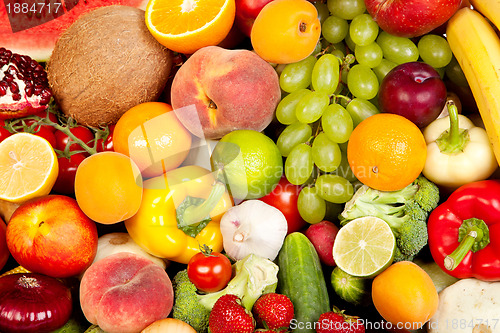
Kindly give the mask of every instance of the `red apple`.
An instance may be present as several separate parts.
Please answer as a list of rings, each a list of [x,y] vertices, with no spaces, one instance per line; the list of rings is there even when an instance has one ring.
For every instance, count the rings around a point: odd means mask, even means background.
[[[331,266],[336,266],[333,256],[333,247],[339,228],[333,223],[329,221],[324,220],[318,223],[310,225],[305,232],[306,237],[311,241],[317,252],[320,260],[324,265]]]
[[[393,35],[404,37],[415,37],[420,36],[429,32],[443,24],[458,10],[463,0],[365,0],[365,4],[368,12],[383,30]]]
[[[255,19],[261,10],[265,5],[274,0],[235,0],[236,7],[235,18],[235,22],[238,27],[246,36],[250,37],[251,28]]]
[[[438,72],[428,64],[421,62],[410,62],[401,64],[392,69],[384,78],[380,85],[378,99],[380,111],[390,113],[398,114],[405,117],[414,123],[421,129],[437,118],[441,112],[447,100],[447,90],[445,85]]]
[[[4,221],[0,218],[0,270],[4,267],[10,255],[9,249],[8,249],[6,241],[6,225]]]
[[[90,266],[97,252],[98,233],[95,222],[89,219],[79,207],[75,199],[62,195],[48,195],[29,200],[20,205],[11,218],[7,226],[6,237],[8,249],[17,263],[30,271],[58,278],[64,278],[79,275]]]

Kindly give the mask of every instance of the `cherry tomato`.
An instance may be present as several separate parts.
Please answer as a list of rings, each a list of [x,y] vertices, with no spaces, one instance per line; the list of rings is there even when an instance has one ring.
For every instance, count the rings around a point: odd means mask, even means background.
[[[5,139],[11,135],[13,134],[11,133],[6,129],[2,126],[1,128],[0,126],[0,142],[1,142]]]
[[[91,147],[93,146],[93,142],[90,142],[94,139],[94,135],[92,131],[86,127],[81,126],[70,128],[71,133]],[[56,146],[55,148],[63,151],[65,149],[66,145],[71,138],[63,132],[58,129],[55,133],[56,142]],[[69,151],[84,150],[78,143],[74,143],[70,145]]]
[[[49,113],[49,118],[52,122],[57,123],[58,123],[58,121],[57,116],[53,113]],[[56,131],[55,127],[48,125],[40,125],[45,128],[46,128],[52,132],[54,132]],[[26,121],[25,119],[25,124],[28,126],[30,126],[36,121],[32,119],[27,119]],[[34,115],[44,118],[46,117],[46,111],[43,111]]]
[[[56,148],[56,138],[53,132],[46,126],[39,126],[38,129],[34,129],[33,132],[33,134],[44,138],[50,143],[53,148]]]
[[[103,145],[103,141],[102,139],[98,139],[96,148],[97,152],[108,151],[114,151],[113,138],[113,133],[115,126],[116,125],[110,125],[108,126],[109,130],[109,133]]]
[[[58,176],[54,185],[52,191],[59,193],[59,194],[72,195],[74,194],[74,187],[76,171],[79,165],[86,157],[83,153],[77,153],[72,155],[69,159],[65,157],[58,157],[59,171]]]
[[[203,250],[203,251],[196,254],[189,260],[187,267],[187,273],[190,280],[199,290],[207,293],[219,291],[226,287],[231,278],[232,272],[232,268],[231,263],[227,257],[218,252],[212,252]]]
[[[265,196],[259,199],[260,200],[280,210],[284,215],[288,223],[288,234],[302,229],[307,225],[306,221],[301,217],[297,207],[297,202],[301,187],[290,183],[284,175],[272,192]]]

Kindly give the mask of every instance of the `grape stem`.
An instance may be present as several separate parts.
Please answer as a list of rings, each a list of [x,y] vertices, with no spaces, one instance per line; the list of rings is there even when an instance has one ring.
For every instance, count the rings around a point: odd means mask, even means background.
[[[338,99],[342,99],[344,100],[348,103],[352,101],[353,100],[349,97],[344,95],[338,95],[332,94],[330,97],[334,99],[336,102]]]

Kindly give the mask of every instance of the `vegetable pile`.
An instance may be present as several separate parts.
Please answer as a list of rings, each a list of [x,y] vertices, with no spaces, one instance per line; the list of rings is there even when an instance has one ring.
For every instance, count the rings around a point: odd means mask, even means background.
[[[496,229],[500,215],[500,103],[500,39],[495,31],[500,27],[500,4],[481,0],[415,0],[397,8],[397,1],[375,10],[376,0],[151,0],[147,1],[87,1],[83,4],[62,6],[63,13],[51,13],[60,7],[0,5],[0,36],[10,26],[4,46],[0,40],[0,326],[1,332],[82,332],[133,333],[146,332],[232,333],[277,332],[315,333],[395,331],[442,332],[499,332],[500,255]],[[26,46],[20,38],[31,29],[38,34],[56,28],[57,38]],[[39,26],[19,28],[22,21],[33,19]]]

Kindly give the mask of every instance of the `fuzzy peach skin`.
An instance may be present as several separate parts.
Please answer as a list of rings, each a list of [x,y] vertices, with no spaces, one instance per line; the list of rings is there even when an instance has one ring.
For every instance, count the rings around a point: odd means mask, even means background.
[[[207,46],[195,52],[178,70],[171,85],[171,104],[179,119],[188,130],[195,135],[207,139],[217,139],[234,130],[241,129],[249,129],[261,131],[269,125],[273,118],[275,109],[281,98],[281,93],[278,74],[272,66],[253,52],[244,49],[230,50],[215,46]]]
[[[101,329],[108,333],[125,333],[139,332],[155,321],[167,317],[173,308],[173,290],[170,278],[164,270],[150,260],[135,254],[126,252],[122,252],[111,255],[92,264],[83,276],[80,285],[80,302],[82,310],[86,318],[90,323],[99,325]]]

